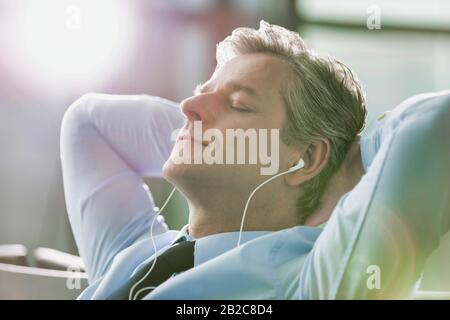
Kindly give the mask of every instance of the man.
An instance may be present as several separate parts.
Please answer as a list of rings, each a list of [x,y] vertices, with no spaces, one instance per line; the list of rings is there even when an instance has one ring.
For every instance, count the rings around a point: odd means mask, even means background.
[[[437,97],[420,97],[401,106],[380,122],[375,133],[359,141],[366,115],[364,94],[351,70],[336,59],[319,57],[305,46],[299,35],[283,28],[262,22],[259,30],[240,28],[218,45],[217,57],[218,65],[212,77],[180,105],[185,121],[174,103],[153,97],[129,96],[86,95],[71,106],[63,120],[61,145],[64,185],[69,216],[80,253],[86,264],[90,285],[80,298],[102,299],[153,298],[281,298],[398,297],[409,293],[427,256],[438,244],[440,234],[448,228],[448,203],[443,202],[448,194],[448,180],[438,178],[448,176],[448,141],[429,141],[446,130],[450,111],[448,95],[442,94]],[[278,150],[279,171],[286,173],[266,184],[255,193],[247,209],[246,203],[254,190],[269,178],[260,174],[261,164],[202,164],[180,163],[178,157],[180,150],[207,150],[214,141],[199,140],[193,133],[195,121],[201,121],[202,130],[214,129],[220,133],[230,129],[279,129]],[[189,223],[181,232],[169,231],[162,218],[154,212],[151,194],[143,185],[142,177],[162,175],[186,197],[189,207]],[[389,274],[389,282],[372,292],[366,286],[367,268],[373,266]],[[172,132],[184,124],[186,134],[179,136],[170,155]],[[288,172],[300,159],[305,163],[300,170]],[[422,167],[423,161],[417,161],[425,153],[430,164]],[[407,241],[390,232],[402,230]],[[407,254],[392,253],[394,244]],[[331,217],[323,231],[318,227]],[[419,174],[423,185],[414,184]],[[244,231],[240,240],[239,230],[242,223]],[[441,108],[429,107],[438,101]],[[384,238],[383,230],[394,238]]]

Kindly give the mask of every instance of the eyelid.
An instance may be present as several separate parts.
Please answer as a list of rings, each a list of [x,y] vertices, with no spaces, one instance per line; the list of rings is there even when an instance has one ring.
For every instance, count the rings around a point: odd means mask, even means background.
[[[240,104],[236,104],[236,102],[230,101],[230,103],[229,103],[231,108],[242,112],[252,112],[253,110],[253,109],[246,106]]]
[[[232,106],[231,108],[239,112],[248,113],[252,112],[252,110],[245,108],[234,107]]]
[[[242,104],[238,104],[238,106],[236,106],[236,101],[235,103],[234,99],[228,98],[230,107],[235,110],[239,111],[240,112],[245,112],[249,113],[250,112],[254,112],[255,110],[246,106],[239,106]],[[197,96],[204,93],[208,90],[207,85],[204,84],[206,83],[201,83],[197,85],[193,91],[194,96]]]

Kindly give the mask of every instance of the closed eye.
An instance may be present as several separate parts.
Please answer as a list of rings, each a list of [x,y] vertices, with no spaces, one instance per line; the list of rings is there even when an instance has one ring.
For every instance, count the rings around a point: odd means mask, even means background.
[[[247,108],[236,106],[231,105],[231,108],[236,111],[239,112],[245,113],[249,113],[253,111]]]

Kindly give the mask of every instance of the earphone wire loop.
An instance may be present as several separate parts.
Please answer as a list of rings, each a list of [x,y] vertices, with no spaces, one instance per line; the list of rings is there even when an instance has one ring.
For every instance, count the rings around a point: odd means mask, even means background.
[[[150,227],[150,237],[152,242],[153,248],[155,253],[154,254],[155,257],[150,268],[143,277],[132,286],[129,293],[129,300],[136,300],[138,296],[142,291],[147,290],[154,289],[154,287],[147,287],[141,288],[133,297],[133,292],[135,288],[147,278],[148,276],[153,270],[155,266],[158,256],[158,251],[159,251],[156,246],[153,235],[153,230],[154,224],[157,219],[158,215],[162,212],[173,195],[176,190],[176,187],[174,187],[164,203],[157,213],[154,217]]]

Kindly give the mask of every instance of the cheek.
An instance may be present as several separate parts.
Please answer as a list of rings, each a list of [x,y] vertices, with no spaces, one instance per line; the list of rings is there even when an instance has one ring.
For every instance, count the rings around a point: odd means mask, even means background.
[[[280,167],[284,168],[289,166],[289,162],[294,158],[293,151],[290,147],[286,146],[280,139],[279,156]]]

